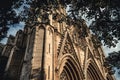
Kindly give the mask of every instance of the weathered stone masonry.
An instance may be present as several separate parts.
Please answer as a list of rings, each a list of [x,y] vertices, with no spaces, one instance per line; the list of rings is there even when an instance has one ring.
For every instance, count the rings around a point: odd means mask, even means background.
[[[105,59],[104,53],[102,49],[101,44],[98,44],[98,41],[96,37],[90,33],[89,29],[87,28],[85,23],[81,23],[82,26],[86,27],[87,32],[88,36],[86,37],[81,37],[82,33],[83,35],[83,30],[82,30],[78,27],[74,25],[67,25],[65,21],[61,22],[59,20],[61,17],[66,15],[64,8],[60,7],[61,8],[52,11],[52,13],[48,13],[48,17],[50,25],[44,24],[44,20],[38,18],[38,21],[41,23],[36,26],[33,26],[31,29],[29,26],[25,26],[24,30],[19,30],[14,38],[12,35],[8,40],[7,44],[5,46],[1,45],[0,52],[1,52],[0,61],[0,67],[2,68],[0,71],[0,80],[51,80],[115,80],[113,76],[109,74],[109,72],[107,68],[103,66]],[[55,20],[54,17],[56,13],[59,14]],[[6,63],[3,65],[2,61]]]

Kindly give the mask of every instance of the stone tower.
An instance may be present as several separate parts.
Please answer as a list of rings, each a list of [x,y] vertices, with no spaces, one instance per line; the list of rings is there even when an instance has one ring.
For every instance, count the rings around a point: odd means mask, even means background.
[[[39,23],[38,25],[31,28],[27,26],[25,26],[24,30],[19,30],[17,33],[15,37],[11,36],[10,37],[7,43],[2,51],[1,55],[4,59],[5,56],[6,63],[7,64],[3,65],[4,69],[4,73],[2,78],[0,79],[7,80],[115,80],[113,76],[111,75],[109,70],[104,66],[105,56],[100,43],[98,44],[99,41],[97,39],[94,35],[90,34],[89,30],[84,22],[80,22],[80,26],[84,27],[87,31],[88,36],[86,37],[81,37],[84,31],[82,29],[71,23],[68,23],[71,25],[65,24],[67,23],[63,20],[66,15],[65,9],[63,7],[59,7],[59,8],[54,10],[51,12],[45,12],[41,10],[41,13],[46,16],[47,16],[47,19],[42,18],[44,17],[38,18]],[[49,25],[45,24],[49,19]]]

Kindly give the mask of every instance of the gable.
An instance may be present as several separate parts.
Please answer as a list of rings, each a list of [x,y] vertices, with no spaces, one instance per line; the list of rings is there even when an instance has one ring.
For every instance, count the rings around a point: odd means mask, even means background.
[[[72,56],[78,61],[79,61],[76,53],[74,43],[73,43],[69,33],[67,32],[65,33],[66,37],[65,35],[64,38],[62,42],[59,43],[61,43],[61,47],[60,45],[59,48],[58,58],[60,58],[64,55],[68,54]]]

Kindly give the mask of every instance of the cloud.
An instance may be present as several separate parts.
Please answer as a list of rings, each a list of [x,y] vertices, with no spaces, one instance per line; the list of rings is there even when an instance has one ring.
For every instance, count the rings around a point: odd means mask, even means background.
[[[11,35],[15,36],[16,32],[21,29],[22,30],[23,30],[25,23],[23,22],[21,22],[18,24],[11,25],[9,30],[8,31],[7,37],[8,36],[9,38],[9,35]],[[1,43],[6,44],[8,38],[5,38],[1,41]]]

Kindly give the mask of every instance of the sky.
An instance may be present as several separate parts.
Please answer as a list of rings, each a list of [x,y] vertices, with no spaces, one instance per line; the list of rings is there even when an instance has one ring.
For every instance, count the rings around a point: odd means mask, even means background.
[[[108,53],[114,52],[112,51],[116,51],[116,52],[120,50],[120,39],[116,45],[116,47],[112,47],[110,48],[106,46],[102,46],[104,52],[106,57],[110,54]],[[116,80],[120,80],[120,76],[117,72],[117,71],[116,69],[115,75],[114,75],[116,79]],[[86,23],[88,27],[92,22],[93,21],[95,20],[93,19],[89,21],[87,20],[86,19]],[[85,19],[84,15],[83,18]]]
[[[18,24],[11,25],[9,30],[8,31],[7,37],[8,35],[8,38],[10,34],[11,35],[15,36],[17,31],[21,29],[22,31],[23,29],[25,24],[23,23],[25,22],[21,22]],[[1,42],[1,43],[6,44],[7,40],[7,38],[4,38]]]
[[[10,28],[8,32],[8,37],[10,35],[14,35],[15,37],[16,32],[21,29],[23,30],[25,24],[23,23],[25,22],[20,22],[20,24],[16,24]],[[102,46],[106,57],[107,55],[108,57],[108,53],[115,51],[118,51],[120,48],[120,40],[119,42],[114,49],[114,47],[109,48],[106,46]],[[116,79],[116,80],[120,80],[120,77],[117,73],[117,71],[115,75]],[[1,42],[5,44],[7,41],[6,37],[5,40],[4,38]],[[89,25],[91,23],[89,22],[85,22]]]
[[[114,47],[108,48],[107,46],[103,46],[104,51],[106,56],[108,56],[107,52],[108,53],[115,51],[118,52],[116,51],[120,50],[120,41],[118,41],[118,45],[117,43],[116,47]]]
[[[106,46],[102,46],[106,57],[107,55],[108,57],[108,53],[110,53],[114,51],[116,51],[116,52],[120,50],[120,40],[114,49],[114,47],[109,48]],[[116,80],[120,80],[120,75],[117,74],[117,69],[115,73]]]
[[[20,29],[24,30],[23,29],[25,24],[23,23],[25,22],[21,22],[18,24],[12,25],[8,32],[8,37],[10,35],[14,35],[15,37],[16,32]],[[102,46],[104,51],[105,55],[108,56],[108,53],[115,51],[116,51],[120,50],[120,40],[119,42],[114,49],[113,47],[109,48],[106,46]],[[120,75],[119,77],[117,73],[115,74],[116,80],[120,80]],[[7,42],[7,38],[4,39],[0,42],[3,43],[5,44]],[[89,27],[90,24],[94,19],[90,21],[86,21],[86,23]],[[83,16],[83,18],[84,18],[84,17]]]

